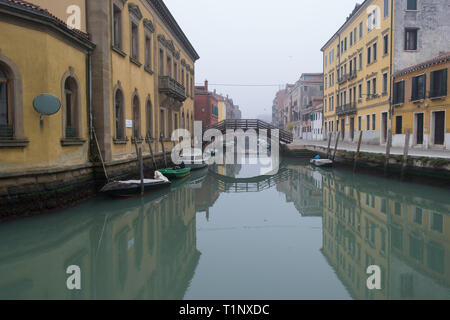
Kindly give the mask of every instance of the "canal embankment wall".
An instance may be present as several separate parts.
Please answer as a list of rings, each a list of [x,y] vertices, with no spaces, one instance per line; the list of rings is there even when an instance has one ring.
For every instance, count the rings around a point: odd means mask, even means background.
[[[403,172],[403,179],[412,181],[430,183],[446,187],[450,187],[450,158],[430,155],[412,155],[408,157],[406,166],[403,168],[403,155],[395,154],[390,154],[387,170],[385,170],[386,154],[378,151],[371,152],[366,150],[359,153],[356,170],[362,173],[384,174],[393,177],[401,177]],[[317,155],[327,159],[328,147],[318,144],[306,144],[304,145],[283,145],[281,149],[283,156],[292,158],[307,159],[311,159]],[[336,152],[334,162],[335,166],[354,169],[356,151],[339,148],[335,151],[333,145],[330,149],[330,154],[329,158],[333,158],[334,152]]]
[[[0,221],[3,221],[20,217],[38,214],[68,207],[75,205],[94,196],[107,182],[102,163],[89,163],[84,165],[51,169],[39,169],[17,172],[10,172],[0,173]],[[110,180],[118,180],[139,177],[139,161],[135,159],[124,160],[105,163],[106,171]],[[146,177],[154,177],[154,166],[152,156],[144,156],[144,169]],[[161,152],[153,155],[158,168],[165,167],[164,153]],[[169,165],[171,157],[168,151],[166,157]]]

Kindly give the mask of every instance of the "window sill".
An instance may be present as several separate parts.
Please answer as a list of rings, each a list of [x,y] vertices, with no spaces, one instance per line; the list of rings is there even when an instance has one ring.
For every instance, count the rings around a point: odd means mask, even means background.
[[[430,95],[429,99],[432,100],[445,100],[447,96],[448,95],[443,95],[445,96],[441,96],[431,97]]]
[[[405,104],[403,103],[396,103],[398,104],[393,104],[393,107],[401,107]]]
[[[145,140],[144,139],[140,137],[141,138],[137,138],[133,137],[131,140],[131,141],[133,144],[138,143],[140,144],[141,143]]]
[[[422,103],[424,102],[424,99],[423,98],[419,99],[413,98],[409,101],[415,104]]]
[[[118,47],[114,46],[112,46],[111,49],[118,54],[123,57],[126,57],[127,54]]]
[[[63,138],[65,139],[61,139],[61,145],[64,146],[80,146],[85,144],[86,142],[86,140],[78,138]]]
[[[127,138],[122,139],[118,139],[114,138],[113,141],[114,144],[119,145],[124,145],[128,143],[129,139]]]
[[[136,59],[130,56],[130,61],[134,64],[138,66],[140,68],[142,65],[142,63],[141,63]]]
[[[0,148],[24,148],[28,146],[29,142],[29,140],[28,139],[24,139],[4,138],[0,137]]]
[[[144,70],[151,75],[155,74],[154,73],[150,68],[151,67],[146,66],[145,65]]]
[[[418,49],[404,49],[405,52],[409,52],[413,53],[418,52]]]

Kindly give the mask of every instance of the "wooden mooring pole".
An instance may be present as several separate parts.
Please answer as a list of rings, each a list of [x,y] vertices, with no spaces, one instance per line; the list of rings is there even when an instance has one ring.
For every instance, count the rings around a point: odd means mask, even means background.
[[[103,158],[99,144],[96,134],[95,130],[93,128],[92,130],[95,140],[96,144],[99,154],[100,159],[102,164],[105,176],[107,180],[107,182],[110,182],[109,177],[107,173],[106,166],[104,162]]]
[[[157,166],[156,161],[154,155],[152,144],[152,140],[151,137],[150,132],[147,132],[146,139],[147,142],[149,146],[150,154],[151,155],[154,168],[154,170],[157,170]]]
[[[335,147],[333,156],[332,160],[334,163],[335,159],[335,158],[337,150],[340,137],[341,133],[340,131],[339,131],[336,137]]]
[[[353,172],[356,172],[357,164],[357,163],[359,159],[360,150],[362,141],[363,131],[360,131],[360,134],[358,142],[357,150],[355,155],[354,164]]]
[[[166,155],[164,143],[164,138],[163,133],[161,133],[160,138],[160,140],[162,147],[163,154],[165,163],[165,167],[168,168],[167,158]]]
[[[143,156],[142,147],[139,147],[138,151],[140,167],[140,171],[141,187],[141,196],[145,195],[144,194],[144,171]]]
[[[391,129],[388,129],[387,135],[386,150],[385,163],[384,170],[384,174],[387,175],[389,164],[391,147],[392,143],[392,133]]]
[[[330,157],[331,149],[329,148],[331,148],[332,132],[330,132],[329,135],[327,153],[327,159],[331,158]]]
[[[403,180],[406,169],[408,162],[409,143],[410,137],[410,132],[408,129],[405,136],[404,152],[403,155],[403,160],[401,172],[401,179]]]

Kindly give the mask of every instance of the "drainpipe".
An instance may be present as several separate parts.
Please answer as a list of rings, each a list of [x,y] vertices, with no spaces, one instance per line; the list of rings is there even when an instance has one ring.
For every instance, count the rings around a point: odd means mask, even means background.
[[[88,89],[89,109],[89,120],[90,136],[91,142],[93,139],[93,119],[92,100],[92,54],[90,51],[88,54]]]
[[[394,19],[394,1],[396,0],[391,0],[391,13],[390,11],[391,17],[390,39],[390,75],[391,79],[390,83],[389,102],[389,116],[391,133],[393,134],[392,130],[393,128],[392,124],[393,122],[393,117],[394,111],[392,107],[393,99],[393,87],[394,83],[393,70],[393,57],[394,53],[393,49]]]

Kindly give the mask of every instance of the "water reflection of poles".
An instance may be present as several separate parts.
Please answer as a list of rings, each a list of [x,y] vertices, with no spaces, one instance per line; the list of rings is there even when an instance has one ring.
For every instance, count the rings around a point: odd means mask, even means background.
[[[104,232],[107,224],[107,222],[109,215],[105,215],[105,217],[103,225],[102,230],[97,247],[95,254],[94,263],[94,269],[93,273],[94,275],[93,279],[96,279],[97,277],[97,261],[98,255],[101,245],[103,237]],[[94,299],[97,299],[97,285],[94,285]]]

